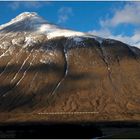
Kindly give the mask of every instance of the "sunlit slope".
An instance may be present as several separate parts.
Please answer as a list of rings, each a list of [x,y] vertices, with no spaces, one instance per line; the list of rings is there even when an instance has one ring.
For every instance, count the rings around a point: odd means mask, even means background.
[[[0,106],[0,122],[15,121],[39,121],[43,120],[56,121],[70,121],[81,120],[85,121],[118,120],[139,120],[140,106],[140,50],[136,48],[115,40],[105,39],[84,33],[69,30],[60,28],[55,25],[50,24],[34,13],[25,13],[20,15],[8,23],[0,27]]]

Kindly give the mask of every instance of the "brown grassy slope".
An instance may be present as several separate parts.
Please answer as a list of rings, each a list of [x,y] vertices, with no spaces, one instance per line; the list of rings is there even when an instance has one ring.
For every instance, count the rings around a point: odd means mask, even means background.
[[[139,49],[137,54],[126,45],[117,41],[110,42],[109,40],[105,40],[101,45],[93,39],[87,39],[84,46],[81,44],[77,45],[66,39],[61,38],[50,41],[44,41],[42,46],[46,51],[39,50],[40,46],[38,46],[27,51],[23,50],[17,49],[10,55],[0,59],[0,82],[0,101],[1,121],[8,121],[16,120],[20,121],[35,120],[40,120],[59,121],[65,119],[65,121],[74,120],[92,121],[99,120],[139,120],[140,106],[140,72]],[[41,63],[40,59],[45,59],[46,63]],[[26,63],[21,67],[26,59],[27,59]],[[66,48],[67,53],[64,52],[64,48]],[[10,61],[9,66],[5,65]],[[58,114],[62,112],[65,114]],[[70,112],[73,114],[66,114]],[[65,73],[67,69],[68,73]],[[77,112],[82,112],[81,114]]]

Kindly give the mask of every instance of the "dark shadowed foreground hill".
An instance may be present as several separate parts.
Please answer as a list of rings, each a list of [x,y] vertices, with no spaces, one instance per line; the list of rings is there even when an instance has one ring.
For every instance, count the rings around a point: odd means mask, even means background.
[[[108,39],[103,39],[89,34],[63,29],[49,23],[34,13],[23,13],[5,25],[0,26],[0,122],[29,121],[54,121],[58,122],[73,121],[98,121],[133,120],[140,120],[140,50],[137,48],[129,46],[119,41]]]

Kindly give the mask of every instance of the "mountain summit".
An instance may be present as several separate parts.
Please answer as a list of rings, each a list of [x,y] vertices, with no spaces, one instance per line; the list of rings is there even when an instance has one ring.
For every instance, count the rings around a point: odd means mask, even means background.
[[[50,23],[38,15],[37,13],[33,12],[26,12],[19,15],[15,18],[13,19],[8,23],[0,26],[0,31],[3,32],[11,32],[9,31],[16,32],[21,32],[21,31],[41,33],[47,35],[48,39],[64,36],[65,37],[77,36],[86,37],[92,37],[92,38],[96,37],[87,33],[77,32],[79,31],[74,31],[58,27],[59,26]]]
[[[117,40],[105,39],[85,33],[70,30],[62,28],[50,23],[35,13],[31,13],[25,12],[16,17],[16,18],[5,24],[0,26],[0,105],[0,122],[33,121],[84,121],[93,121],[140,120],[140,59],[140,50]]]
[[[8,28],[15,27],[15,28],[19,26],[19,31],[22,29],[20,29],[23,25],[23,28],[24,30],[26,25],[27,29],[29,29],[29,32],[31,28],[34,28],[35,30],[35,27],[41,24],[44,24],[48,22],[46,21],[42,18],[43,17],[38,16],[38,14],[34,12],[26,12],[24,13],[23,13],[19,15],[13,19],[9,22],[0,26],[0,29],[3,30]]]
[[[33,19],[31,20],[37,19],[39,22],[39,18],[40,20],[41,18],[37,13],[33,12],[26,12],[22,13],[10,21],[9,23],[12,23],[10,24],[21,21],[29,19],[27,20],[31,19],[29,20]]]

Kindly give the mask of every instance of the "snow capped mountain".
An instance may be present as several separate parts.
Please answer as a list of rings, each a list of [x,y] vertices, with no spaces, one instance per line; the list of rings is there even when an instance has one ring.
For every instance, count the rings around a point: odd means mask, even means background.
[[[58,27],[58,26],[50,23],[34,13],[25,12],[10,21],[10,22],[0,26],[0,105],[0,122],[15,121],[40,121],[44,120],[55,121],[65,120],[66,121],[95,121],[108,120],[106,121],[123,120],[129,120],[130,118],[134,120],[140,120],[140,104],[139,100],[140,86],[140,51],[138,48],[132,47],[120,41],[102,38],[85,33],[70,30]]]
[[[26,12],[19,15],[15,18],[13,19],[8,23],[0,26],[0,32],[5,32],[10,31],[14,32],[15,31],[22,32],[24,31],[29,32],[33,32],[37,34],[42,34],[47,35],[47,38],[50,39],[58,37],[73,37],[75,38],[74,40],[79,42],[81,40],[82,42],[82,38],[96,38],[98,40],[99,38],[100,42],[102,39],[98,37],[91,35],[87,33],[79,32],[66,29],[58,27],[57,25],[51,24],[47,21],[42,18],[43,17],[38,16],[38,14],[33,12]],[[78,37],[77,40],[75,37]],[[78,38],[82,37],[81,38],[81,39]]]

